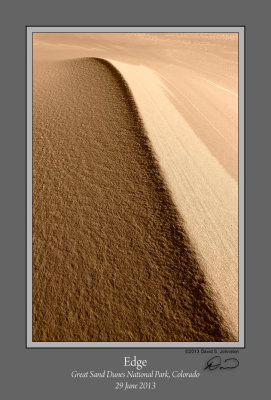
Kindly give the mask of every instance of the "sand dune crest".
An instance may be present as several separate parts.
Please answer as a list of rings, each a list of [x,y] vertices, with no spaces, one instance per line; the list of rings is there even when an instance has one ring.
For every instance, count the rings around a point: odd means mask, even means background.
[[[213,292],[202,271],[180,215],[174,204],[149,140],[130,89],[117,69],[105,59],[85,58],[34,66],[33,141],[33,341],[229,341],[235,339],[226,327],[213,298]]]

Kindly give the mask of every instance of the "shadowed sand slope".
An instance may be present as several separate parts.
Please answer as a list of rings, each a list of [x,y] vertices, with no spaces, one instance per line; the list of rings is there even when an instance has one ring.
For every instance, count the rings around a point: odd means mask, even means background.
[[[228,341],[234,339],[224,326],[186,233],[161,176],[131,94],[122,77],[109,62],[98,59],[87,58],[53,63],[44,63],[34,67],[33,142],[33,341]]]

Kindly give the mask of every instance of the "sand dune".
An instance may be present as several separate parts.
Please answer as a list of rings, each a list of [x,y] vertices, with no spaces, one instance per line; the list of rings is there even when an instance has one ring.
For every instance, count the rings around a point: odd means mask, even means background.
[[[150,68],[135,66],[117,62],[112,63],[122,72],[130,87],[145,124],[147,134],[159,163],[177,209],[184,220],[186,229],[197,252],[197,256],[209,282],[215,292],[216,302],[232,332],[238,337],[238,187],[236,182],[197,136],[164,93],[170,91]]]
[[[226,170],[194,133],[169,100],[159,78],[150,69],[93,58],[83,58],[72,60],[34,63],[33,101],[33,341],[235,341],[238,332],[237,315],[237,186]]]

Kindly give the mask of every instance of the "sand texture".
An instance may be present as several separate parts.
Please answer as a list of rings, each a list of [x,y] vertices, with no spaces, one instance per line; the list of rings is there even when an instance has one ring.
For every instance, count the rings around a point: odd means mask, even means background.
[[[170,80],[177,76],[176,62],[168,65],[156,63],[148,58],[144,65],[132,62],[128,55],[117,58],[108,52],[108,57],[83,57],[75,52],[73,57],[47,56],[48,42],[43,50],[44,59],[36,52],[33,68],[33,341],[97,342],[195,342],[234,341],[238,339],[238,198],[237,143],[235,139],[236,85],[226,76],[215,84],[206,64],[202,65],[204,76],[201,80],[196,70],[181,64],[184,79],[177,79],[178,84],[173,87]],[[212,99],[208,102],[192,99],[194,86]],[[224,112],[214,114],[219,124],[207,114],[215,108],[214,95]],[[213,140],[209,128],[214,130],[227,119],[217,140]]]

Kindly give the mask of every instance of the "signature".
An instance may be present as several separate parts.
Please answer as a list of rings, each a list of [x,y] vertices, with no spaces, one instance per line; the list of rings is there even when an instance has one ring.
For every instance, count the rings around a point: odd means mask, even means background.
[[[204,370],[206,370],[206,369],[211,371],[219,368],[220,370],[231,369],[237,368],[239,365],[239,361],[235,358],[228,358],[223,361],[220,356],[215,356],[208,360]]]

